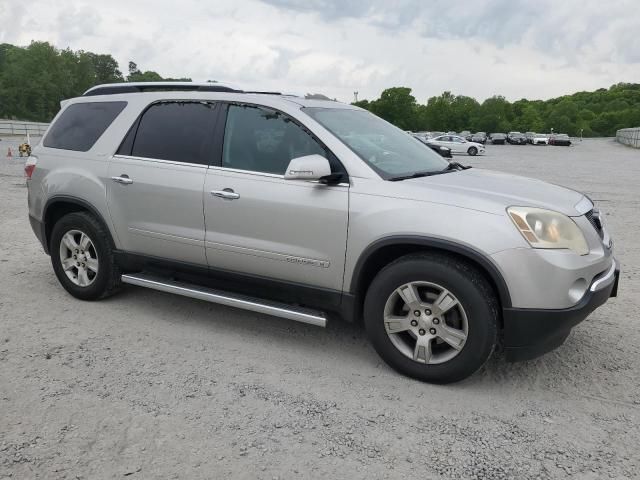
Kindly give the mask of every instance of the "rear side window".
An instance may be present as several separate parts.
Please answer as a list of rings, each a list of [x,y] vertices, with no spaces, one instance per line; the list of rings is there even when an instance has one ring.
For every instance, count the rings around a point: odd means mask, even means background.
[[[128,102],[89,102],[73,104],[66,108],[52,126],[45,138],[43,143],[45,147],[85,152],[92,148],[95,143],[125,107]]]
[[[207,165],[211,157],[211,152],[216,116],[215,104],[210,102],[162,102],[150,106],[141,117],[134,139],[131,154],[133,156]]]

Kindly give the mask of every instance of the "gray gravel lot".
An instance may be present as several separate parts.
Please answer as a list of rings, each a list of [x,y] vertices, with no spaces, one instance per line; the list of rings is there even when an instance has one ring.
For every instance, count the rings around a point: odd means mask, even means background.
[[[561,348],[537,360],[511,365],[496,357],[472,378],[453,386],[434,386],[407,379],[390,370],[376,355],[359,326],[334,323],[323,329],[130,286],[109,300],[93,303],[74,300],[58,285],[50,264],[29,227],[21,161],[6,159],[7,140],[0,142],[0,459],[0,478],[268,478],[566,478],[627,478],[640,476],[640,324],[640,249],[638,221],[640,210],[640,152],[605,139],[587,140],[572,147],[487,146],[487,156],[458,159],[473,165],[536,177],[588,192],[603,207],[623,270],[619,295],[580,324]]]

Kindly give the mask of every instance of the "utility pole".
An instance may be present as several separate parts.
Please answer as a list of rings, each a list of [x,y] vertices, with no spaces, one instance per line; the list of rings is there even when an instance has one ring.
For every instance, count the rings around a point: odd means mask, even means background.
[[[354,91],[354,103],[357,103],[358,101],[358,93],[359,93],[358,91]]]

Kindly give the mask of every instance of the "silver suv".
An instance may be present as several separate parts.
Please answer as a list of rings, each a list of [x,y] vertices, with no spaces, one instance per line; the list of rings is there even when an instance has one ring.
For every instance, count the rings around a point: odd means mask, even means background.
[[[531,359],[561,345],[573,327],[616,293],[619,270],[602,217],[590,199],[581,193],[539,181],[450,163],[406,133],[362,109],[332,101],[314,100],[266,92],[248,92],[214,84],[140,84],[100,85],[65,103],[27,163],[29,218],[62,286],[76,298],[93,301],[111,294],[127,283],[322,326],[331,318],[363,321],[374,348],[389,365],[412,378],[441,383],[461,380],[480,368],[496,348],[504,349],[507,360]]]

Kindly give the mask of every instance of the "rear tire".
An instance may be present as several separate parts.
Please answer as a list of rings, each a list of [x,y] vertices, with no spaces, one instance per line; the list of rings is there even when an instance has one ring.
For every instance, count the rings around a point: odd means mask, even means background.
[[[85,212],[75,212],[66,215],[56,222],[52,231],[50,243],[51,260],[54,271],[60,283],[74,297],[84,300],[95,300],[106,297],[114,293],[120,285],[120,271],[115,261],[110,233],[95,217]]]
[[[478,152],[477,148],[475,147],[470,147],[467,153],[471,156],[475,156]]]
[[[375,349],[387,364],[402,374],[427,382],[444,384],[459,381],[471,375],[485,363],[493,351],[497,341],[498,304],[493,290],[484,277],[476,268],[453,256],[430,253],[420,253],[402,257],[383,268],[374,279],[367,292],[364,307],[364,322],[369,337]],[[415,298],[411,306],[404,298]],[[416,292],[413,296],[408,292]]]

